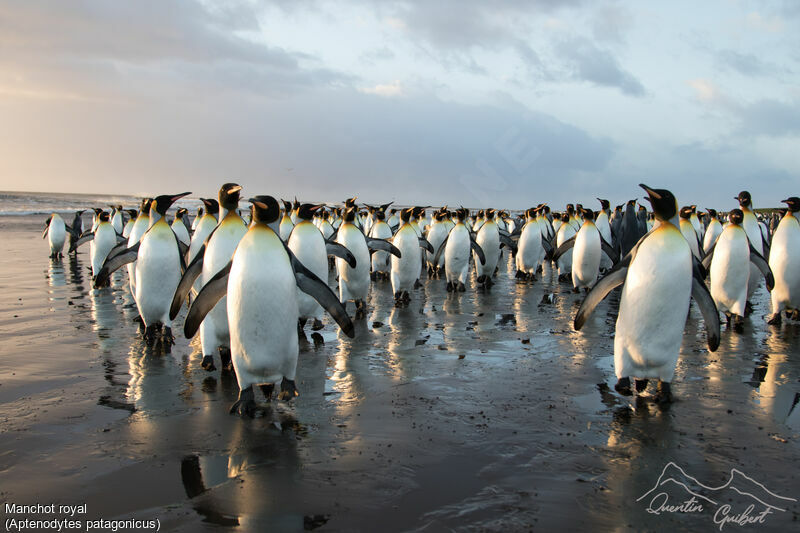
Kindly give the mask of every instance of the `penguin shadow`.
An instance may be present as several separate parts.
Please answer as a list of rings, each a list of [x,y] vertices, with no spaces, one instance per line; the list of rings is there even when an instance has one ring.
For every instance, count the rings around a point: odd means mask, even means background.
[[[73,285],[82,293],[84,290],[83,284],[84,280],[84,276],[82,266],[76,254],[70,254],[68,267],[69,273],[69,282]]]
[[[236,424],[225,454],[189,454],[180,459],[180,471],[181,481],[192,508],[201,517],[203,522],[228,527],[233,527],[265,521],[276,521],[284,524],[288,520],[296,521],[292,529],[299,529],[305,517],[286,511],[287,503],[299,497],[294,481],[303,466],[298,451],[298,441],[303,439],[309,434],[307,428],[298,422],[291,413],[277,412],[267,420],[257,420]],[[235,498],[226,497],[226,486],[236,483],[240,489]]]

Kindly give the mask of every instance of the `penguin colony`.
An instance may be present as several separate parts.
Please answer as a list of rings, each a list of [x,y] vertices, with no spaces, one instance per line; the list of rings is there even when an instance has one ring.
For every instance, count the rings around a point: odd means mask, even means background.
[[[695,205],[680,207],[673,193],[641,184],[651,209],[631,200],[611,210],[610,201],[599,198],[599,212],[573,203],[555,213],[544,203],[515,215],[507,211],[414,207],[390,210],[391,204],[359,206],[353,197],[340,206],[283,201],[283,206],[272,196],[249,197],[249,217],[240,210],[242,186],[226,182],[215,198],[202,198],[195,218],[190,223],[188,210],[180,207],[168,223],[167,210],[187,193],[144,198],[138,209],[94,209],[92,229],[85,230],[80,210],[69,225],[55,212],[47,219],[43,236],[49,239],[51,258],[58,259],[68,238],[70,254],[89,241],[93,284],[97,290],[108,286],[111,273],[127,265],[130,289],[137,307],[142,333],[149,344],[160,343],[167,352],[174,341],[172,323],[185,303],[189,307],[182,330],[188,339],[200,332],[203,369],[216,371],[215,351],[222,369],[236,373],[241,393],[230,412],[252,417],[256,410],[254,386],[270,401],[278,385],[277,399],[290,400],[298,394],[295,382],[299,337],[310,320],[312,330],[321,330],[324,310],[350,338],[355,332],[346,305],[353,300],[356,320],[365,318],[367,295],[371,282],[389,280],[397,307],[407,305],[423,277],[445,280],[447,291],[457,299],[474,267],[478,290],[490,290],[504,247],[512,254],[518,283],[534,282],[548,262],[557,269],[559,280],[586,294],[573,321],[579,331],[600,301],[620,287],[620,302],[614,337],[615,389],[622,395],[642,394],[650,380],[657,380],[656,402],[668,403],[691,299],[703,315],[710,352],[719,346],[721,312],[734,332],[741,333],[743,317],[753,311],[749,299],[764,277],[772,301],[767,323],[779,326],[783,317],[800,319],[800,197],[783,200],[788,207],[767,215],[756,215],[747,190],[735,197],[739,206],[725,213],[710,208],[700,213]],[[338,294],[326,284],[332,269],[338,283]]]

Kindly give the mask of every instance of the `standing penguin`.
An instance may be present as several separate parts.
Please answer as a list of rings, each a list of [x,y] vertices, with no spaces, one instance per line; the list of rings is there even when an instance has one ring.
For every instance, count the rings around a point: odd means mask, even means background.
[[[215,199],[211,199],[201,198],[205,208],[204,214],[200,217],[199,221],[196,219],[197,224],[191,239],[187,260],[190,264],[204,245],[206,240],[219,223],[218,217],[219,213],[219,202]]]
[[[598,200],[601,204],[601,209],[595,218],[595,224],[601,236],[607,243],[612,244],[613,242],[609,217],[610,204],[608,200],[598,198]],[[600,270],[603,272],[607,271],[612,265],[611,259],[606,254],[602,254],[600,265]]]
[[[686,206],[680,209],[679,215],[680,219],[679,223],[681,232],[689,245],[694,256],[698,259],[702,259],[700,239],[690,220],[692,214],[692,210],[691,206]]]
[[[249,200],[253,205],[252,225],[240,242],[233,257],[221,271],[207,282],[189,310],[184,329],[187,339],[194,335],[203,318],[227,292],[230,304],[227,310],[227,321],[230,325],[232,360],[240,390],[238,399],[231,408],[231,413],[253,417],[256,407],[253,385],[259,385],[267,400],[271,399],[275,383],[280,381],[279,400],[290,400],[298,395],[294,380],[298,355],[298,337],[296,331],[298,319],[297,287],[314,298],[329,311],[346,335],[353,338],[353,325],[343,307],[327,284],[302,264],[269,225],[278,220],[280,211],[277,201],[269,196],[259,196]]]
[[[439,210],[433,213],[433,222],[428,231],[427,238],[434,250],[438,250],[441,246],[448,234],[450,229],[447,223],[448,212],[446,206]],[[434,257],[435,253],[429,253],[427,256],[427,268],[429,277],[439,277],[443,263],[441,256],[440,257],[439,263],[434,262]]]
[[[60,214],[52,213],[45,223],[45,229],[43,233],[42,238],[48,237],[50,252],[50,258],[55,259],[61,257],[66,238],[66,225]]]
[[[370,277],[372,280],[383,279],[389,279],[391,267],[390,258],[390,253],[383,251],[377,251],[372,254],[371,263],[372,267]],[[385,210],[379,209],[374,212],[374,221],[369,233],[369,237],[377,239],[390,239],[392,236],[392,230],[386,222]]]
[[[123,265],[136,261],[136,291],[134,297],[141,318],[145,327],[145,338],[149,344],[155,342],[157,331],[163,327],[162,340],[165,350],[169,351],[174,339],[171,330],[170,305],[180,280],[184,263],[178,238],[166,221],[166,212],[175,201],[192,193],[187,192],[176,195],[161,195],[152,200],[151,213],[154,223],[134,246],[115,256],[106,263],[97,277],[96,286],[107,281],[111,273]]]
[[[699,269],[694,268],[692,255],[688,244],[676,225],[678,208],[675,198],[670,191],[639,185],[646,191],[660,225],[648,234],[587,294],[575,318],[574,325],[576,330],[580,330],[589,315],[601,300],[616,287],[623,285],[615,331],[614,352],[615,369],[618,381],[614,388],[623,395],[632,394],[630,377],[636,378],[636,392],[643,392],[650,377],[659,379],[657,401],[663,404],[672,400],[670,384],[674,375],[691,298],[694,297],[702,313],[707,331],[709,351],[715,351],[719,344],[719,315],[713,300],[701,277]]]
[[[75,212],[72,222],[72,224],[67,226],[67,229],[69,233],[69,244],[68,253],[76,253],[76,244],[84,232],[84,225],[82,217],[83,210],[79,210]]]
[[[522,228],[515,257],[516,271],[515,279],[521,279],[534,280],[537,272],[545,257],[545,250],[543,243],[547,242],[544,235],[544,231],[539,227],[542,223],[541,206],[538,208],[531,208],[526,211],[526,221]]]
[[[634,210],[636,199],[627,202],[623,213],[621,219],[618,233],[620,257],[625,257],[645,233],[640,233],[637,216]]]
[[[706,259],[704,265],[710,262],[709,274],[711,278],[710,291],[718,309],[726,314],[729,324],[733,318],[734,331],[741,333],[743,329],[743,320],[746,304],[751,261],[767,276],[767,285],[770,290],[775,283],[766,261],[751,245],[747,236],[741,225],[743,221],[743,211],[734,208],[729,215],[729,223],[724,229]]]
[[[703,244],[703,249],[704,253],[708,252],[714,244],[719,236],[722,232],[723,228],[719,220],[717,210],[707,208],[709,218],[709,222],[704,235]]]
[[[574,247],[572,263],[572,280],[574,292],[578,292],[581,288],[588,290],[594,285],[598,277],[601,258],[605,253],[613,263],[617,261],[616,253],[608,242],[603,239],[594,222],[594,212],[590,210],[583,210],[584,222],[577,234],[563,243],[556,251],[554,255],[556,260],[569,249]]]
[[[768,323],[772,325],[781,325],[781,310],[790,309],[796,312],[800,309],[800,225],[796,213],[800,212],[800,197],[791,197],[782,201],[788,205],[788,209],[781,219],[772,237],[772,243],[769,254],[769,264],[775,278],[775,286],[771,293],[772,315],[768,317]]]
[[[357,210],[352,199],[347,201],[353,204],[344,211],[343,219],[336,236],[336,242],[351,252],[355,259],[355,266],[351,266],[344,258],[337,257],[335,262],[339,276],[339,288],[340,300],[345,306],[347,301],[354,300],[356,307],[356,318],[364,318],[366,314],[366,299],[368,291],[370,278],[370,249],[388,251],[394,255],[401,257],[400,251],[390,243],[384,240],[365,237],[360,228],[355,225]]]
[[[752,209],[752,199],[749,191],[741,191],[736,198],[738,201],[744,217],[742,225],[749,239],[751,244],[759,254],[765,255],[765,249],[760,227],[757,219]],[[748,285],[748,297],[747,309],[748,315],[752,307],[750,300],[760,282],[761,274],[755,265],[750,265],[750,277]],[[766,255],[770,255],[767,250]]]
[[[127,244],[127,248],[131,248],[136,245],[147,231],[151,225],[150,211],[153,198],[143,198],[139,212],[128,236]],[[128,264],[127,268],[129,281],[129,286],[131,294],[135,300],[136,290],[136,280],[135,261]]]
[[[556,248],[560,248],[563,244],[576,235],[578,229],[570,222],[574,217],[574,208],[572,204],[568,204],[566,214],[561,217],[566,217],[566,221],[560,226],[556,235]],[[558,281],[568,281],[572,267],[572,261],[573,249],[567,249],[564,253],[560,255],[556,261],[558,269]]]
[[[202,217],[203,217],[204,211],[203,207],[198,207],[196,216],[192,222],[191,227],[191,232],[193,233],[196,229]]]
[[[225,183],[220,189],[218,197],[221,217],[219,222],[200,248],[187,268],[174,293],[170,310],[170,318],[175,319],[190,289],[200,275],[199,284],[203,287],[219,272],[226,266],[248,228],[238,212],[241,186],[234,183]],[[206,315],[200,327],[202,358],[201,367],[208,371],[216,370],[214,362],[213,352],[218,350],[223,370],[232,370],[229,343],[229,333],[227,317],[227,298],[223,298]]]
[[[469,269],[470,248],[475,252],[480,262],[486,264],[485,256],[481,247],[474,241],[466,224],[469,212],[463,207],[457,211],[457,222],[440,246],[434,257],[434,263],[438,263],[439,256],[444,250],[445,262],[445,270],[447,281],[447,292],[455,291],[464,292]]]
[[[291,233],[295,223],[292,219],[292,203],[288,201],[283,200],[284,206],[284,211],[280,222],[279,229],[280,238],[285,242],[287,241]],[[295,220],[297,220],[298,216],[295,216]]]
[[[424,244],[430,247],[430,243],[419,237],[411,222],[414,208],[410,208],[401,210],[401,225],[392,239],[392,243],[400,252],[399,256],[391,256],[391,282],[396,304],[397,303],[410,301],[410,292],[413,288],[420,275],[421,255],[420,246]]]
[[[138,211],[135,209],[127,209],[128,219],[123,229],[122,236],[126,239],[128,239],[133,228],[136,220],[138,216]]]
[[[327,280],[328,270],[328,253],[343,257],[352,266],[356,266],[356,261],[353,255],[338,243],[326,243],[320,231],[311,221],[316,211],[322,207],[322,205],[302,204],[297,211],[296,222],[288,238],[288,247],[294,253],[298,260],[319,278],[323,280]],[[298,326],[298,332],[302,331],[308,319],[313,319],[312,331],[322,329],[323,325],[320,319],[322,308],[315,299],[298,288],[297,296],[299,317]]]
[[[171,225],[172,230],[173,230],[178,238],[186,247],[190,247],[190,238],[188,230],[185,223],[185,217],[187,216],[188,210],[184,208],[179,208]]]
[[[101,210],[96,215],[95,231],[85,233],[82,237],[70,246],[69,254],[86,242],[90,242],[90,253],[91,267],[93,279],[97,277],[100,270],[104,262],[111,251],[117,244],[118,241],[116,232],[110,222],[110,217],[108,212]],[[94,284],[97,287],[107,286],[107,279],[105,283]]]
[[[501,237],[500,232],[495,219],[495,209],[486,209],[484,215],[484,221],[481,225],[477,233],[475,241],[484,253],[485,261],[481,262],[477,253],[474,253],[474,259],[476,271],[476,282],[480,285],[488,287],[493,284],[492,279],[500,257]],[[504,238],[503,244],[514,247],[510,240]]]
[[[109,205],[112,209],[111,218],[111,223],[115,230],[118,234],[122,234],[124,228],[123,219],[123,213],[122,206],[116,205]]]

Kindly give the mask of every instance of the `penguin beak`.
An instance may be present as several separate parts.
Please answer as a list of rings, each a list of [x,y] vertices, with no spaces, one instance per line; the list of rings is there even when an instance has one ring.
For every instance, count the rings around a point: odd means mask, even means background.
[[[179,199],[189,195],[192,192],[186,192],[176,195],[174,195],[170,197],[171,203],[173,203]]]
[[[649,197],[644,199],[646,199],[652,203],[652,199],[661,199],[661,195],[648,186],[644,184],[639,184],[640,187],[644,189],[647,193]]]
[[[267,205],[254,198],[251,198],[247,201],[249,202],[261,209],[267,209],[268,207]]]
[[[236,193],[242,190],[242,186],[241,186],[237,184],[233,186],[227,191],[229,195],[231,195]]]

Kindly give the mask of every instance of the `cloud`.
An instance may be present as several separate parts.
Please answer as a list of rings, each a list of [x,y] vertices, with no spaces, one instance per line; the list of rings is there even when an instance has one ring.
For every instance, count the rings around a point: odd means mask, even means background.
[[[745,54],[732,50],[722,50],[717,52],[715,58],[718,65],[725,69],[732,70],[746,76],[755,77],[773,75],[777,69],[771,64],[753,54]]]
[[[700,101],[706,103],[716,102],[720,100],[720,94],[718,90],[710,80],[704,79],[693,79],[686,82],[693,90],[694,88],[696,98]]]
[[[785,28],[785,22],[783,18],[777,15],[769,16],[764,16],[757,12],[751,12],[746,15],[745,19],[746,23],[750,28],[769,33],[782,33]]]
[[[770,99],[764,99],[742,107],[738,113],[741,120],[741,131],[748,135],[762,135],[776,137],[791,135],[800,135],[800,101],[787,102]]]
[[[556,46],[556,50],[559,55],[567,64],[571,71],[572,78],[590,82],[596,85],[616,88],[630,96],[640,97],[645,95],[645,88],[633,75],[623,69],[617,60],[610,52],[600,49],[590,41],[584,38],[577,37],[562,41]]]
[[[388,84],[379,84],[372,87],[363,88],[359,89],[360,92],[384,97],[396,97],[403,96],[405,92],[399,80],[396,80]]]

